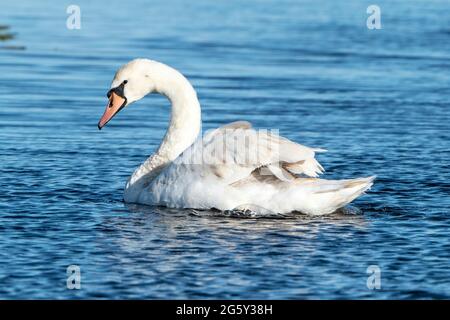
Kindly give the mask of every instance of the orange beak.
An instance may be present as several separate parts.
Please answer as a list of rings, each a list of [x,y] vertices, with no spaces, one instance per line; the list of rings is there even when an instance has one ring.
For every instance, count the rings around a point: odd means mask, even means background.
[[[103,115],[98,123],[98,126],[99,130],[101,129],[125,106],[126,102],[126,98],[124,98],[118,95],[114,92],[111,92],[108,105],[107,105]]]

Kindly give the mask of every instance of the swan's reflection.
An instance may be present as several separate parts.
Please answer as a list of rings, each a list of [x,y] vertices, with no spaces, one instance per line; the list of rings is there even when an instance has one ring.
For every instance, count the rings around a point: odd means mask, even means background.
[[[265,281],[292,281],[289,286],[298,288],[291,292],[300,292],[299,275],[309,272],[308,266],[315,261],[334,260],[339,252],[335,247],[344,240],[350,241],[357,233],[366,232],[368,223],[362,214],[356,214],[354,208],[328,216],[314,217],[294,214],[281,217],[259,218],[244,218],[213,211],[199,211],[162,208],[130,204],[125,204],[124,209],[114,216],[110,214],[101,221],[101,229],[99,243],[108,252],[115,252],[111,257],[121,283],[140,291],[145,298],[162,298],[172,294],[177,297],[226,297],[231,287],[250,288],[257,283],[264,285]],[[332,246],[335,254],[331,256],[329,251]],[[289,290],[281,288],[270,290]]]
[[[300,214],[295,214],[272,216],[249,217],[244,215],[207,210],[203,211],[187,209],[183,210],[132,204],[124,204],[126,210],[123,214],[106,218],[103,225],[118,232],[119,237],[115,239],[120,246],[129,247],[130,251],[134,248],[143,247],[158,243],[167,248],[186,248],[190,246],[189,241],[195,242],[201,240],[215,244],[222,249],[227,248],[231,250],[235,247],[236,243],[259,241],[266,243],[277,240],[282,241],[283,237],[294,237],[300,240],[312,240],[318,237],[323,232],[334,235],[339,239],[350,237],[357,231],[364,231],[367,226],[367,221],[358,209],[350,207],[339,211],[331,215],[314,217]]]

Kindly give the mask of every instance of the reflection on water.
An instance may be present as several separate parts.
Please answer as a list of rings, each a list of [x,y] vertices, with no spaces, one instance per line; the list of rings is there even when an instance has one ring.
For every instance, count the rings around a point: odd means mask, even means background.
[[[136,1],[124,7],[122,2],[79,1],[82,19],[80,30],[67,30],[64,4],[56,5],[54,1],[3,2],[0,14],[1,24],[12,28],[0,30],[9,39],[0,42],[0,48],[27,46],[25,50],[0,50],[0,189],[0,298],[365,298],[450,298],[448,262],[450,258],[449,222],[450,92],[450,28],[445,17],[450,16],[448,1],[380,1],[383,30],[366,29],[367,1],[280,1],[276,4],[250,0],[245,3],[200,1],[189,3],[178,1]],[[353,207],[326,217],[310,217],[296,214],[256,217],[246,212],[224,212],[168,209],[124,204],[122,198],[124,184],[131,172],[155,150],[166,128],[170,112],[165,98],[151,96],[125,110],[100,133],[96,125],[106,103],[105,95],[117,67],[135,57],[147,57],[162,61],[184,72],[196,88],[202,106],[204,131],[234,120],[248,120],[257,128],[278,129],[281,135],[304,144],[330,150],[318,156],[329,180],[377,174],[377,180],[371,191],[353,203]],[[82,290],[66,289],[66,267],[72,264],[81,266]],[[378,265],[382,271],[381,290],[373,291],[366,287],[369,265]]]
[[[360,214],[355,214],[361,210],[352,207],[348,207],[338,211],[331,215],[323,216],[311,216],[295,213],[272,216],[261,215],[259,216],[248,216],[247,214],[238,212],[222,212],[214,210],[196,210],[192,209],[182,210],[159,207],[154,207],[136,204],[124,204],[127,209],[133,214],[124,218],[136,217],[140,218],[151,217],[156,214],[168,218],[167,222],[176,227],[180,222],[184,225],[190,221],[196,226],[211,229],[212,233],[216,227],[219,232],[221,228],[242,229],[248,227],[255,232],[259,230],[267,231],[273,228],[286,231],[292,228],[299,231],[303,226],[311,233],[313,227],[318,221],[320,226],[329,223],[335,226],[343,225],[364,226],[364,216]]]
[[[15,39],[15,34],[10,32],[10,26],[0,24],[0,43]],[[24,46],[16,45],[0,45],[0,49],[13,50],[24,50],[25,48]]]
[[[4,25],[0,25],[0,41],[4,41],[13,39],[14,35],[13,34],[8,32],[9,26]]]
[[[276,219],[227,217],[214,211],[194,212],[190,210],[183,211],[137,205],[125,205],[130,214],[104,218],[102,222],[102,236],[115,251],[116,263],[126,266],[125,272],[129,278],[137,277],[141,280],[143,274],[151,278],[158,277],[158,280],[147,280],[157,285],[158,290],[152,292],[148,297],[158,297],[158,293],[166,297],[168,293],[178,291],[177,296],[191,295],[204,298],[223,297],[229,298],[240,296],[249,298],[255,295],[262,297],[274,297],[278,294],[296,296],[296,292],[309,292],[306,287],[295,284],[290,279],[298,279],[305,272],[315,272],[313,270],[298,272],[310,264],[327,260],[326,253],[321,249],[325,236],[336,237],[342,241],[349,241],[357,233],[363,234],[367,232],[363,215],[338,214],[326,217],[294,216]],[[135,256],[141,263],[136,264],[128,256]],[[233,278],[224,277],[220,274],[233,274]],[[300,261],[307,262],[302,267],[296,266]],[[337,257],[346,255],[336,252]],[[298,262],[300,256],[304,257]]]

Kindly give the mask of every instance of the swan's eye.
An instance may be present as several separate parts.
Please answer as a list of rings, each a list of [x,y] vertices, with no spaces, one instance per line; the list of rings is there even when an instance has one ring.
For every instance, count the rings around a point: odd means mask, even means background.
[[[127,84],[128,82],[128,80],[124,80],[123,83],[123,84]]]

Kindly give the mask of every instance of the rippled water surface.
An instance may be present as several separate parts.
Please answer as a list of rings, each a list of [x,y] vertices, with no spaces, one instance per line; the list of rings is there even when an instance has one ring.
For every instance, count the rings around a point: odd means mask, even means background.
[[[443,0],[376,1],[382,12],[382,30],[367,30],[366,23],[368,1],[278,1],[273,3],[250,1],[130,1],[80,1],[82,30],[66,29],[66,3],[54,1],[2,1],[0,11],[0,24],[11,26],[0,45],[0,298],[365,298],[450,298],[449,181],[450,97],[450,2]],[[186,74],[197,90],[203,110],[204,130],[229,121],[244,119],[261,128],[278,128],[282,135],[306,145],[329,149],[318,158],[327,170],[324,178],[345,178],[377,174],[378,178],[370,193],[354,202],[351,210],[319,218],[291,215],[280,219],[231,216],[214,212],[178,211],[122,203],[123,185],[133,170],[154,151],[165,131],[170,109],[165,98],[150,96],[124,111],[101,132],[95,127],[106,103],[106,93],[116,68],[134,57],[148,57],[172,65]],[[66,267],[73,264],[81,267],[81,290],[66,289]],[[373,264],[381,268],[381,290],[368,290],[366,269]]]

